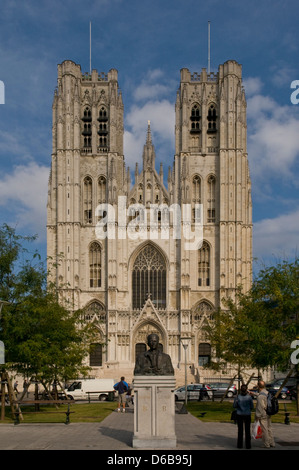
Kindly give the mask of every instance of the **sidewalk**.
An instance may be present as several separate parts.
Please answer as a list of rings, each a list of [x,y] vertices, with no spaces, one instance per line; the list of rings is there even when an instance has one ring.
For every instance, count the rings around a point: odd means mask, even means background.
[[[134,421],[133,408],[128,408],[125,413],[113,412],[100,423],[72,423],[68,425],[62,424],[30,424],[22,423],[18,425],[10,424],[0,424],[0,450],[90,450],[135,451],[132,447],[132,440],[134,429]],[[172,450],[184,451],[191,450],[236,450],[237,427],[232,423],[208,423],[202,422],[190,414],[176,414],[175,418],[176,424],[177,448]],[[263,449],[260,440],[252,442],[252,449],[257,450],[261,449],[270,452],[274,450],[299,450],[299,424],[290,423],[290,425],[278,424],[273,424],[276,447],[272,449]]]

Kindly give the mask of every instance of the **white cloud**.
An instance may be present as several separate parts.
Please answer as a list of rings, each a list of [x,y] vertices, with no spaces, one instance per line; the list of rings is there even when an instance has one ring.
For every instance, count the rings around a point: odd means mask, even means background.
[[[13,207],[15,222],[20,227],[30,229],[30,234],[37,233],[42,239],[45,234],[46,216],[47,188],[49,173],[49,168],[38,164],[34,162],[30,162],[27,166],[23,165],[16,166],[10,174],[3,175],[0,181],[0,205],[5,207],[9,210]]]
[[[175,122],[174,105],[165,99],[161,101],[150,101],[142,106],[133,105],[129,113],[126,118],[126,131],[124,137],[124,151],[127,164],[130,166],[136,162],[141,162],[142,158],[143,147],[146,141],[148,120],[150,120],[154,147],[163,149],[166,145],[168,148],[168,158],[172,158],[169,149],[173,148],[174,142],[174,126]],[[161,158],[161,153],[157,157]]]
[[[173,99],[174,94],[173,90],[178,84],[170,78],[165,76],[163,70],[157,68],[147,72],[142,80],[140,85],[134,87],[133,98],[133,102],[125,118],[124,151],[127,165],[133,169],[136,162],[142,164],[142,159],[143,147],[146,141],[148,120],[151,122],[152,139],[156,152],[157,161],[167,162],[172,161],[174,150],[174,135],[175,117],[174,104],[169,99]]]
[[[153,101],[154,100],[164,98],[169,94],[172,94],[173,88],[177,85],[176,82],[164,76],[164,72],[160,69],[153,69],[148,72],[146,76],[142,81],[140,85],[135,88],[133,95],[136,101],[147,100]]]
[[[158,97],[167,93],[169,89],[166,85],[158,84],[152,84],[154,85],[146,84],[142,84],[135,90],[134,95],[135,99],[138,100],[151,99],[154,97]]]
[[[284,123],[272,118],[264,121],[261,125],[250,137],[250,154],[254,163],[253,172],[262,179],[271,175],[279,176],[292,177],[292,167],[297,159],[299,154],[299,144],[298,137],[299,121],[293,119],[289,119]]]
[[[292,105],[281,106],[271,97],[258,94],[248,99],[248,150],[251,172],[256,184],[261,185],[266,181],[269,182],[271,178],[278,178],[289,179],[293,184],[297,184],[296,177],[293,173],[294,166],[299,156],[299,142],[298,138],[299,120],[298,110]]]
[[[296,79],[297,77],[297,69],[285,64],[283,61],[278,62],[280,63],[275,64],[272,68],[272,83],[276,86],[280,88],[284,87],[289,87],[292,80]]]
[[[294,212],[280,215],[275,218],[264,219],[254,224],[253,233],[253,246],[254,256],[262,259],[266,257],[268,259],[272,256],[280,258],[288,259],[294,256],[298,251],[299,247],[299,209],[296,209]]]
[[[0,130],[1,149],[1,153],[5,154],[6,153],[15,155],[19,155],[23,153],[24,151],[23,141],[21,140],[19,130],[17,136],[11,132]]]
[[[247,77],[249,78],[243,80],[243,83],[245,90],[247,96],[251,96],[255,94],[260,93],[263,85],[261,79],[258,77]]]

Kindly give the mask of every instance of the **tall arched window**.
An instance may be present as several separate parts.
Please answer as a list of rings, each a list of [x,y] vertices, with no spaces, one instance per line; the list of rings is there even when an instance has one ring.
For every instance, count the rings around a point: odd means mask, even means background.
[[[107,202],[106,201],[106,179],[104,176],[100,176],[98,180],[98,202],[99,204]]]
[[[208,179],[208,189],[207,210],[207,222],[210,223],[214,223],[215,221],[215,196],[216,182],[215,178],[212,174]]]
[[[88,176],[84,178],[83,191],[83,200],[84,224],[92,224],[92,179]]]
[[[166,266],[164,258],[161,254],[152,244],[147,244],[141,251],[137,257],[134,264],[132,273],[133,309],[141,309],[149,296],[156,307],[161,309],[166,308]]]
[[[200,133],[201,129],[200,123],[201,117],[200,108],[198,104],[194,104],[191,110],[191,117],[190,115],[191,127],[190,132],[193,133]]]
[[[200,204],[201,202],[201,178],[197,175],[196,174],[193,178],[192,183],[192,222],[194,223],[196,220],[196,215],[199,219],[200,215],[201,214],[196,214],[195,204]]]
[[[203,244],[198,253],[198,286],[202,287],[206,287],[210,286],[210,248],[207,242],[203,242]]]
[[[211,104],[208,111],[208,117],[207,115],[208,125],[208,133],[213,133],[217,131],[217,122],[216,124],[217,119],[216,108],[214,104]]]
[[[90,287],[92,288],[101,287],[101,248],[98,242],[93,242],[90,247],[89,254],[89,258],[90,280]]]
[[[82,121],[83,121],[83,130],[82,134],[83,138],[83,149],[86,150],[91,150],[92,144],[92,116],[90,108],[88,106],[84,109]]]
[[[98,119],[99,125],[98,124],[99,145],[99,150],[102,151],[107,151],[108,145],[108,136],[109,134],[108,129],[109,125],[108,120],[108,113],[107,109],[103,106],[102,106],[99,111]]]
[[[199,176],[197,175],[196,174],[193,178],[193,198],[194,202],[200,203],[201,201],[201,180]]]

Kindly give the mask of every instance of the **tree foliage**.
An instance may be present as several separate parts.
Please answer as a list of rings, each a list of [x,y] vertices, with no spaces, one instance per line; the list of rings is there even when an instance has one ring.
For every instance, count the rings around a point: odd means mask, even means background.
[[[280,370],[285,370],[290,367],[290,359],[292,351],[291,345],[292,341],[299,337],[299,262],[297,258],[293,263],[281,263],[271,267],[261,270],[250,291],[247,295],[241,296],[240,303],[244,311],[249,340],[254,346],[253,365],[261,368],[270,366],[274,366]]]
[[[59,303],[57,299],[57,293],[47,285],[47,271],[36,252],[32,256],[24,245],[34,240],[34,237],[23,237],[19,235],[10,227],[3,225],[0,229],[0,299],[11,303],[3,309],[0,321],[0,338],[5,343],[7,367],[28,377],[34,377],[47,383],[57,380],[66,380],[85,373],[88,368],[82,364],[89,351],[89,344],[93,339],[95,332],[91,325],[86,325],[82,320],[82,311],[71,312]]]
[[[292,341],[299,337],[299,274],[298,259],[291,263],[286,262],[261,270],[254,282],[250,291],[246,293],[239,290],[235,300],[229,299],[224,301],[225,309],[216,312],[215,320],[207,331],[209,339],[216,352],[217,360],[212,362],[211,366],[221,368],[226,363],[234,364],[240,367],[248,367],[262,369],[273,366],[280,370],[287,370],[290,366],[290,358],[293,351],[291,347]]]

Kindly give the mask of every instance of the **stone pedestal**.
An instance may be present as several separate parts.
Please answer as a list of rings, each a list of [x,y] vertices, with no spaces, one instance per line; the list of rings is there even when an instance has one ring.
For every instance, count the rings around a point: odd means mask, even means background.
[[[133,448],[145,448],[168,449],[176,447],[175,420],[175,401],[173,391],[177,382],[173,376],[134,376],[134,425]]]

